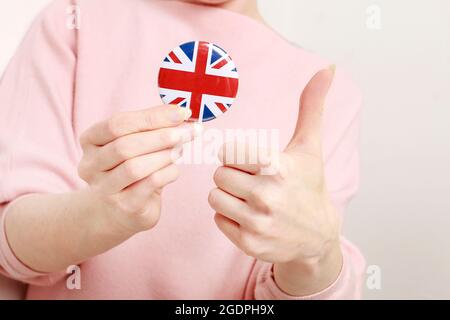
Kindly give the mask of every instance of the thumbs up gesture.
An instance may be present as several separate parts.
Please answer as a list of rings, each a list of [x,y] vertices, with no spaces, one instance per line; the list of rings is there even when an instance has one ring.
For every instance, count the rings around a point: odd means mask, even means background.
[[[274,264],[274,273],[275,281],[282,290],[292,295],[309,295],[324,289],[337,278],[342,266],[342,256],[339,242],[340,220],[331,202],[326,189],[322,156],[322,118],[325,100],[334,77],[334,66],[317,73],[308,83],[301,96],[300,107],[296,129],[288,146],[278,157],[278,169],[276,175],[263,175],[261,170],[270,165],[267,161],[260,161],[256,164],[236,164],[226,156],[228,148],[226,144],[220,156],[223,166],[218,168],[213,178],[217,187],[210,192],[209,199],[210,206],[216,211],[215,221],[220,230],[239,248],[248,255],[260,260]],[[246,146],[246,151],[256,146]]]

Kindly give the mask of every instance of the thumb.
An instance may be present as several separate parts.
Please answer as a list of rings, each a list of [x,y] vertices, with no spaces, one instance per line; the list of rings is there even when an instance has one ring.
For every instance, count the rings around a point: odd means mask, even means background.
[[[313,154],[320,155],[322,151],[321,149],[322,139],[322,118],[325,100],[334,78],[335,70],[335,65],[331,65],[331,66],[316,73],[306,86],[301,96],[298,118],[296,128],[293,136],[288,146],[287,150],[302,148],[307,152]]]

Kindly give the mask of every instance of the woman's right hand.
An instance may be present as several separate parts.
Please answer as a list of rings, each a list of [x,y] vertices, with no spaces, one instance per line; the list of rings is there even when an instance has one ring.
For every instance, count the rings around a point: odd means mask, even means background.
[[[138,232],[153,228],[159,220],[161,205],[161,192],[164,187],[178,178],[179,172],[174,162],[180,156],[181,144],[190,141],[195,137],[195,125],[191,123],[183,124],[190,116],[189,110],[175,106],[160,106],[144,110],[119,113],[107,120],[96,124],[82,134],[80,140],[84,155],[79,165],[79,175],[88,183],[88,187],[82,190],[64,193],[32,194],[22,197],[9,205],[5,212],[5,231],[10,246],[16,257],[27,266],[34,270],[46,273],[59,272],[71,265],[80,263],[107,251],[123,242]]]
[[[92,213],[93,219],[102,219],[94,223],[113,229],[107,231],[129,236],[139,232],[153,228],[159,220],[161,207],[161,191],[167,185],[175,181],[179,176],[179,170],[174,162],[181,157],[181,144],[191,141],[196,135],[195,124],[183,125],[184,121],[190,118],[191,113],[189,109],[173,106],[158,106],[149,109],[115,114],[110,119],[96,124],[82,134],[80,141],[83,151],[83,157],[79,165],[79,176],[90,185],[87,191],[94,201],[96,210]]]

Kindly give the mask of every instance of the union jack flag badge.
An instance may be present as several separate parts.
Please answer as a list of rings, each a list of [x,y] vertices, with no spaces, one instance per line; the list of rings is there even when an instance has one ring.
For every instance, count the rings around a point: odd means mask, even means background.
[[[161,65],[158,79],[159,91],[161,98],[165,104],[177,105],[181,107],[190,108],[192,112],[191,121],[206,122],[214,119],[229,110],[237,95],[239,83],[239,77],[236,66],[228,54],[221,48],[215,44],[203,41],[191,41],[178,46],[165,57]]]

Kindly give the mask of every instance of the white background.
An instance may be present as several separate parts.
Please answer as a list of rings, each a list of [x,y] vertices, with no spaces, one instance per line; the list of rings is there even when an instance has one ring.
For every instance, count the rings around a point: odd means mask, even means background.
[[[450,1],[444,0],[260,0],[261,11],[270,24],[287,38],[330,59],[350,71],[364,93],[365,99],[361,147],[363,180],[360,192],[346,216],[345,234],[361,248],[369,264],[381,267],[382,277],[381,290],[365,290],[365,297],[370,299],[391,298],[450,298],[450,142]],[[48,0],[0,0],[0,71],[6,65],[33,17]],[[377,5],[381,10],[381,30],[369,29],[366,24],[368,17],[366,10],[371,5]]]

